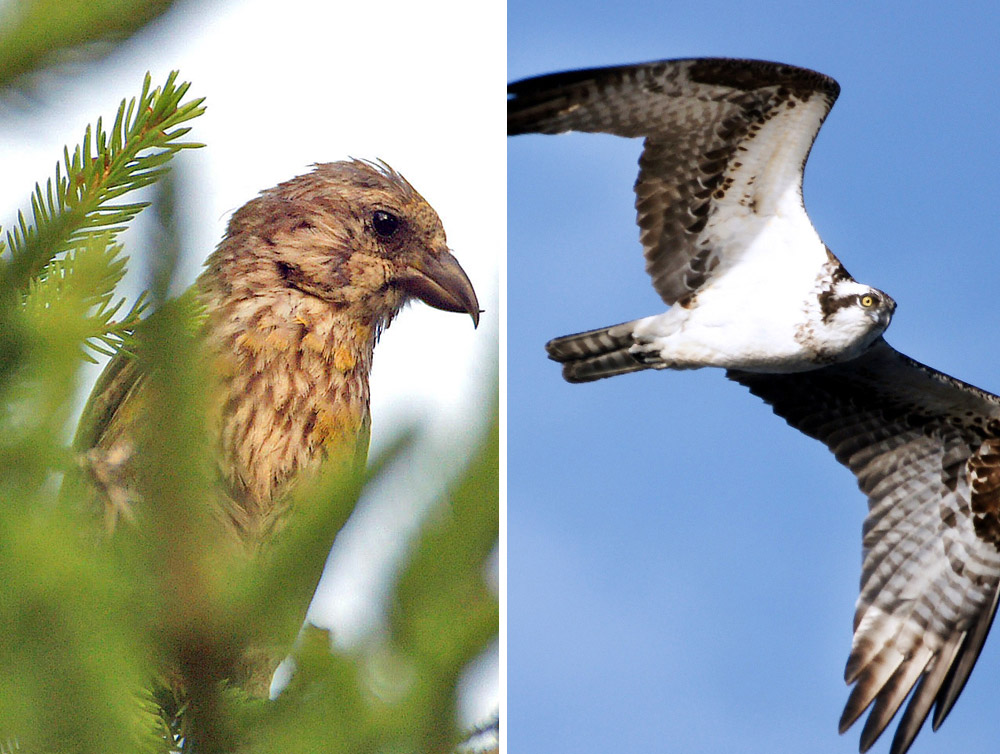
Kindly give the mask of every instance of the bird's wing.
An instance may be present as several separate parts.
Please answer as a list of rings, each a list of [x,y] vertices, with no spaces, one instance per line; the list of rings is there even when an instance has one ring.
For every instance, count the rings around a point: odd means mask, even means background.
[[[792,426],[824,443],[855,475],[870,504],[863,530],[863,568],[851,651],[845,673],[846,682],[855,684],[840,721],[844,731],[875,701],[861,735],[861,751],[866,751],[889,723],[911,688],[916,687],[896,732],[891,752],[905,753],[934,704],[934,729],[940,725],[959,695],[980,652],[996,611],[1000,568],[1000,399],[907,358],[881,340],[858,359],[809,372],[777,375],[730,371],[727,375],[761,397]]]
[[[599,132],[646,139],[635,190],[638,219],[647,268],[656,290],[668,305],[685,299],[742,253],[765,221],[777,216],[812,231],[801,200],[802,169],[817,133],[840,90],[835,80],[814,71],[769,62],[725,59],[690,59],[567,72],[522,80],[508,86],[508,135],[572,131]]]
[[[145,380],[143,368],[134,354],[122,348],[111,358],[98,378],[81,415],[73,444],[74,449],[81,452],[97,447],[109,448],[135,428],[136,415],[141,399],[136,398]],[[192,333],[199,332],[208,317],[205,302],[200,299],[197,287],[193,286],[169,303]],[[138,326],[132,338],[132,343],[139,343],[145,338],[143,332],[151,320],[145,319]],[[149,317],[158,316],[154,311]]]
[[[129,413],[134,410],[134,395],[142,382],[142,372],[134,355],[120,350],[108,363],[100,375],[83,410],[73,442],[74,450],[82,452],[99,446],[110,447],[130,428]]]
[[[131,516],[131,460],[133,449],[130,431],[134,428],[141,399],[135,398],[142,390],[143,374],[134,355],[120,350],[108,363],[98,379],[81,415],[72,445],[79,469],[66,475],[61,493],[68,499],[89,500],[95,510],[103,509],[105,526],[109,532],[113,530],[119,518]]]

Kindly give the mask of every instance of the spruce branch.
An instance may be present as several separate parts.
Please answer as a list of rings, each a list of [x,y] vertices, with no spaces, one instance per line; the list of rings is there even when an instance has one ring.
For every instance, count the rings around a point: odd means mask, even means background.
[[[203,146],[183,139],[191,128],[181,125],[203,113],[202,98],[181,102],[189,87],[188,83],[177,84],[178,71],[172,71],[162,87],[151,89],[151,76],[147,73],[139,97],[121,101],[112,129],[105,131],[101,117],[93,129],[88,125],[81,145],[70,155],[68,148],[64,149],[64,162],[56,165],[55,178],[48,180],[44,190],[37,183],[31,198],[31,223],[20,211],[16,226],[5,235],[10,256],[0,268],[0,288],[5,294],[27,292],[32,281],[41,277],[54,258],[87,240],[104,233],[109,244],[149,202],[114,202],[127,193],[154,183],[167,172],[166,164],[179,150]]]
[[[59,318],[70,317],[80,341],[98,354],[112,356],[121,348],[137,326],[147,306],[147,297],[144,292],[120,319],[115,319],[125,303],[125,298],[115,299],[114,290],[125,274],[127,258],[121,254],[123,245],[111,243],[105,234],[87,239],[80,245],[60,257],[54,258],[38,277],[30,281],[28,292],[24,299],[23,310],[39,332],[54,332],[60,326]],[[84,351],[84,358],[96,364],[94,357]]]

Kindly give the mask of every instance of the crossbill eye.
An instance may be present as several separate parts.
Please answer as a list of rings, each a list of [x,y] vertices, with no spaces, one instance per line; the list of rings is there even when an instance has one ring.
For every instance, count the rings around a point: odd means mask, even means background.
[[[373,213],[372,220],[372,226],[377,234],[384,238],[391,237],[397,231],[399,224],[399,219],[394,215],[388,212],[382,210],[378,210]]]

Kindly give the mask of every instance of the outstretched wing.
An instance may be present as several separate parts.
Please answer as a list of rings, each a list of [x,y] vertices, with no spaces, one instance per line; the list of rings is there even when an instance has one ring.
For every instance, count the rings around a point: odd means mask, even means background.
[[[689,59],[568,72],[522,80],[508,86],[508,135],[573,131],[600,132],[646,139],[636,186],[636,204],[647,269],[659,294],[668,305],[684,300],[745,251],[764,223],[778,216],[796,242],[805,233],[822,248],[802,205],[801,190],[803,168],[816,135],[840,90],[835,80],[810,70],[761,61],[722,59]],[[794,254],[800,243],[790,243],[784,253]]]
[[[866,751],[889,723],[911,689],[915,689],[896,732],[891,751],[896,754],[907,751],[933,704],[935,729],[942,723],[961,691],[980,652],[996,611],[1000,573],[1000,399],[909,359],[881,340],[858,359],[809,372],[780,375],[730,371],[727,375],[761,397],[792,426],[824,443],[855,475],[870,504],[864,526],[861,590],[856,609],[852,649],[845,671],[846,682],[855,684],[841,719],[842,733],[875,701],[861,735],[861,751]]]

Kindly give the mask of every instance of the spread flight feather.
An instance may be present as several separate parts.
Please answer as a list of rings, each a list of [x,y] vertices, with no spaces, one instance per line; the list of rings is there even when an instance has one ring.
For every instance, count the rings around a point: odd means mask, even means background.
[[[898,354],[882,338],[896,305],[888,295],[853,280],[812,227],[802,201],[802,172],[814,140],[840,89],[834,80],[817,72],[761,61],[698,58],[560,73],[518,81],[508,88],[508,134],[598,132],[645,139],[635,191],[640,238],[653,286],[670,309],[665,313],[552,340],[546,348],[570,382],[584,382],[653,367],[681,369],[716,366],[770,404],[790,425],[823,442],[854,473],[870,504],[863,537],[864,557],[853,644],[844,677],[854,686],[840,722],[843,732],[871,706],[861,739],[861,751],[869,749],[913,689],[891,746],[892,754],[906,752],[933,705],[935,729],[943,722],[967,680],[993,620],[1000,591],[1000,399]]]

